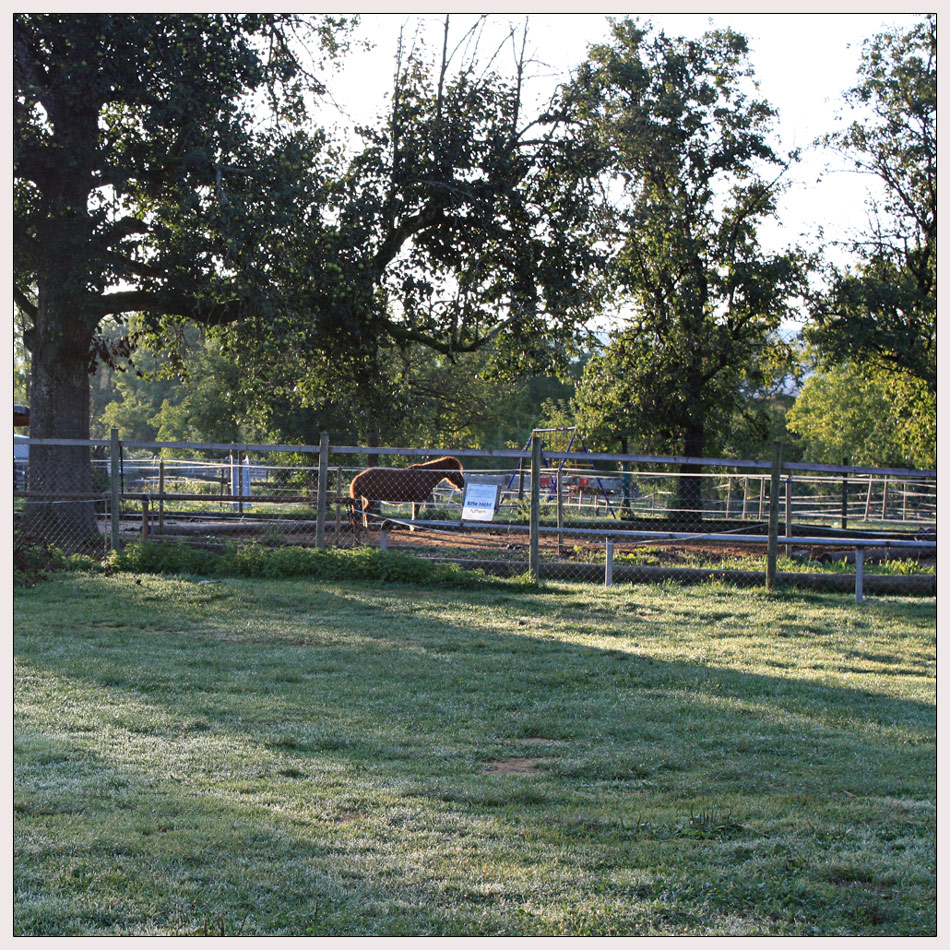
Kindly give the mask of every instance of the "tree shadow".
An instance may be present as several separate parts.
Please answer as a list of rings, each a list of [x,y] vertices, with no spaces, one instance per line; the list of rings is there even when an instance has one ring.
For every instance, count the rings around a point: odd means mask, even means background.
[[[479,619],[482,609],[499,609],[499,597],[460,591],[451,599],[470,611],[471,622],[445,622],[425,591],[393,586],[371,595],[357,585],[272,585],[263,597],[248,584],[195,587],[195,606],[164,602],[145,587],[128,591],[123,609],[143,616],[138,632],[118,628],[107,598],[75,619],[68,636],[57,631],[19,636],[18,651],[25,666],[115,702],[99,704],[93,729],[122,731],[148,745],[162,768],[137,763],[134,748],[99,760],[99,768],[119,776],[130,804],[159,795],[151,815],[189,816],[189,829],[216,816],[231,822],[234,853],[254,851],[255,890],[239,884],[244,861],[221,867],[222,845],[184,859],[189,887],[237,919],[252,891],[267,909],[262,926],[299,932],[343,932],[359,918],[359,906],[391,909],[405,900],[410,882],[416,890],[406,932],[415,933],[423,920],[438,933],[458,926],[439,909],[443,882],[416,869],[423,832],[400,858],[390,852],[408,808],[450,824],[465,841],[480,822],[571,852],[581,834],[608,858],[617,856],[617,823],[678,801],[682,819],[696,803],[782,801],[789,814],[803,814],[815,799],[839,796],[921,797],[933,755],[936,710],[929,704],[781,673],[772,675],[650,655],[650,622],[618,634],[613,648],[576,644],[529,599],[512,598],[509,630]],[[361,869],[352,881],[344,874],[354,825],[379,849],[386,873]],[[92,761],[82,733],[64,711],[33,729],[72,736],[49,741]],[[300,881],[267,889],[267,855],[288,850],[288,839]],[[105,854],[124,845],[109,828],[109,802],[101,802],[91,817]],[[669,822],[629,832],[645,841],[676,832]],[[534,759],[538,767],[511,773],[491,766],[507,759]],[[302,911],[315,890],[326,902],[323,915]],[[300,792],[312,782],[327,798],[316,805]],[[235,792],[235,782],[244,768],[246,792]],[[158,900],[168,927],[172,904]],[[230,787],[226,794],[217,787],[217,769]],[[220,605],[220,616],[209,618],[210,605]]]

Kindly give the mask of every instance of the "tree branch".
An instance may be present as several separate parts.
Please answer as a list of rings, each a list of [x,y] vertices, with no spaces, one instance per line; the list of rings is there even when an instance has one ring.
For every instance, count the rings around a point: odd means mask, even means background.
[[[403,245],[411,236],[436,224],[444,222],[444,204],[440,201],[428,205],[418,213],[402,220],[399,224],[395,226],[379,248],[373,258],[374,273],[381,275],[396,256]]]
[[[13,291],[14,300],[17,306],[32,319],[35,320],[37,313],[37,307],[24,292],[14,285]]]
[[[187,295],[139,290],[106,293],[100,296],[96,310],[102,316],[145,311],[159,312],[165,315],[184,317],[206,326],[219,326],[234,322],[248,313],[245,302],[238,299],[227,301],[209,301]]]

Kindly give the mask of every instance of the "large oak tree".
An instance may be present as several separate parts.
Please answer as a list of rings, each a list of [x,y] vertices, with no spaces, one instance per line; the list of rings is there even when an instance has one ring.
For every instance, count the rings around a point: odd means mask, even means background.
[[[31,355],[31,435],[41,438],[89,438],[89,365],[109,354],[98,334],[106,317],[140,311],[156,318],[174,315],[211,325],[268,309],[266,265],[249,242],[258,232],[274,230],[282,213],[289,218],[300,173],[300,142],[288,131],[305,119],[304,93],[313,87],[292,49],[303,40],[316,57],[335,50],[340,24],[325,17],[309,21],[272,15],[18,14],[14,17],[15,302],[29,322],[23,337]],[[31,489],[61,493],[89,492],[91,484],[88,448],[35,446],[31,455]],[[35,503],[28,510],[28,520],[42,516],[47,536],[78,539],[92,528],[89,505],[59,504],[41,510]],[[263,97],[273,122],[263,121],[254,97]]]

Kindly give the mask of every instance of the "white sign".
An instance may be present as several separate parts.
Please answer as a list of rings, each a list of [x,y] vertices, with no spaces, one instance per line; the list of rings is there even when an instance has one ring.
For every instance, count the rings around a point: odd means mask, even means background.
[[[483,521],[492,521],[497,501],[499,485],[467,482],[463,501],[462,520]]]

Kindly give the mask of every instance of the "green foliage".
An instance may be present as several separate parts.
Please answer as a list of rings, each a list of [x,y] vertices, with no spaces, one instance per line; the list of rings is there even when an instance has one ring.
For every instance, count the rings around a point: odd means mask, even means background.
[[[491,577],[480,571],[465,570],[453,564],[435,564],[405,553],[365,547],[350,549],[285,547],[271,548],[259,544],[231,545],[222,552],[210,551],[180,543],[150,543],[129,544],[121,553],[111,553],[106,564],[112,569],[129,572],[270,578],[311,577],[326,580],[366,580],[391,583],[418,583],[459,589],[524,587],[536,583],[527,578],[503,579]]]
[[[812,461],[839,464],[845,458],[855,465],[890,466],[930,469],[936,467],[936,399],[922,380],[910,375],[849,365],[818,370],[809,377],[795,403],[788,413],[788,429],[801,439],[803,455]]]
[[[523,116],[520,85],[524,53],[515,51],[515,74],[509,77],[481,61],[475,34],[451,53],[452,42],[431,60],[424,44],[400,43],[390,105],[375,125],[360,130],[362,146],[349,162],[335,170],[319,209],[303,210],[291,234],[280,234],[281,256],[271,271],[286,303],[263,320],[242,321],[222,331],[222,339],[266,392],[299,400],[324,416],[329,408],[344,407],[359,439],[377,445],[402,427],[430,430],[437,399],[446,402],[446,428],[464,438],[487,429],[473,405],[477,401],[498,402],[506,388],[501,379],[562,370],[579,343],[586,321],[596,313],[602,294],[589,226],[593,191],[573,159],[571,139],[560,130],[560,116]],[[456,368],[460,374],[460,392],[453,389]],[[480,363],[468,354],[488,353]]]
[[[17,14],[13,17],[14,207],[14,300],[28,321],[22,336],[31,360],[31,436],[87,440],[90,434],[90,372],[100,360],[113,365],[130,353],[131,339],[107,339],[102,330],[108,317],[122,325],[129,313],[140,313],[167,346],[181,320],[213,326],[251,314],[260,321],[276,303],[271,264],[280,238],[302,202],[322,187],[323,139],[299,132],[308,121],[306,100],[322,88],[301,68],[292,51],[305,49],[309,63],[335,52],[342,20],[275,14]],[[30,452],[31,488],[78,495],[90,491],[92,480],[88,448],[56,445]],[[57,504],[54,518],[32,526],[35,531],[85,535],[95,529],[91,505]],[[134,415],[117,421],[138,428],[145,410],[138,405]],[[28,509],[26,521],[39,517]]]
[[[747,399],[771,392],[789,369],[790,353],[775,331],[792,312],[791,298],[800,289],[803,263],[798,253],[768,254],[758,244],[757,227],[774,212],[783,163],[767,143],[774,112],[765,102],[749,97],[751,77],[746,39],[730,31],[709,33],[696,42],[652,34],[632,20],[614,23],[612,45],[594,46],[567,96],[582,118],[591,150],[599,151],[604,170],[614,177],[612,231],[620,245],[612,274],[633,310],[628,322],[587,365],[575,398],[579,422],[597,440],[696,457],[703,455],[709,439]]]
[[[141,311],[156,329],[171,315],[214,325],[249,311],[264,314],[272,295],[266,255],[300,199],[305,164],[317,165],[321,141],[301,138],[295,130],[306,120],[305,95],[321,91],[293,57],[292,32],[316,61],[337,50],[342,20],[269,14],[29,14],[14,16],[15,300],[29,322],[23,338],[32,355],[34,424],[40,435],[88,436],[87,369],[99,361],[110,362],[128,352],[129,341],[106,340],[100,329],[106,317]],[[254,100],[266,94],[272,122],[262,122]]]
[[[856,171],[876,176],[885,197],[870,203],[868,228],[850,244],[858,263],[846,270],[832,268],[827,275],[827,289],[814,294],[811,304],[812,322],[805,333],[828,363],[862,362],[871,369],[911,375],[924,382],[932,394],[936,394],[936,300],[937,290],[936,15],[930,14],[908,31],[887,31],[866,41],[861,66],[861,82],[845,96],[858,117],[845,131],[828,136],[825,142],[845,156]]]
[[[67,555],[61,549],[44,542],[37,542],[15,528],[13,550],[13,587],[33,587],[39,582],[48,580],[53,574],[68,570],[91,571],[95,572],[101,569],[101,562],[95,558],[85,554],[78,553]]]

